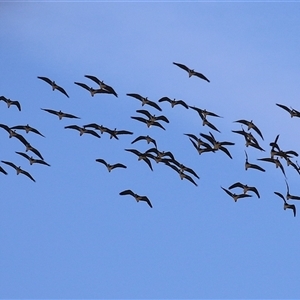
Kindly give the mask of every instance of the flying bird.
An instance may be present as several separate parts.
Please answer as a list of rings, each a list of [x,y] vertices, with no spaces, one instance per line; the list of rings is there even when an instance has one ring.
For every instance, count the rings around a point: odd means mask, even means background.
[[[119,139],[117,135],[125,135],[123,134],[131,135],[134,133],[126,130],[118,130],[115,128],[114,130],[108,129],[105,131],[110,134],[110,139],[115,138],[115,139]]]
[[[7,131],[9,134],[9,138],[15,137],[16,138],[19,140],[25,145],[28,143],[26,139],[20,134],[17,133],[16,130],[14,130],[8,126],[4,124],[0,124],[0,127]]]
[[[55,81],[53,81],[46,77],[45,77],[40,76],[36,77],[46,82],[50,85],[51,85],[53,91],[56,90],[60,91],[62,93],[68,97],[69,99],[69,96],[65,90],[60,86],[55,83]]]
[[[281,193],[277,192],[274,192],[275,194],[281,198],[284,202],[284,207],[283,205],[284,210],[288,209],[292,209],[293,210],[293,214],[295,218],[296,216],[296,206],[293,204],[289,204]]]
[[[7,98],[3,96],[0,96],[0,100],[4,101],[5,102],[6,102],[8,109],[11,105],[15,105],[18,109],[20,112],[21,110],[21,106],[19,102],[20,101],[15,101]]]
[[[292,108],[288,108],[287,106],[280,104],[276,103],[276,105],[285,110],[290,114],[291,118],[294,117],[300,117],[300,112],[297,110]]]
[[[243,193],[245,194],[249,191],[253,191],[257,196],[259,199],[260,197],[260,195],[256,187],[245,185],[247,184],[243,184],[239,182],[237,182],[233,184],[227,189],[232,189],[238,187],[243,189]]]
[[[118,168],[127,168],[126,166],[120,163],[113,164],[109,164],[103,159],[96,159],[96,163],[97,162],[104,164],[107,168],[110,173],[113,169]]]
[[[136,112],[146,115],[148,117],[149,121],[163,121],[167,123],[169,123],[169,120],[163,115],[158,116],[154,115],[152,115],[149,111],[145,110],[136,110]]]
[[[254,124],[252,120],[250,121],[242,119],[241,120],[233,121],[235,122],[243,124],[247,126],[248,128],[248,132],[251,128],[252,129],[263,139],[261,140],[264,140],[263,136],[261,132],[258,127]]]
[[[208,82],[210,82],[210,80],[201,73],[195,71],[182,64],[173,62],[173,64],[188,72],[189,77],[194,76],[195,76],[207,81]]]
[[[109,93],[108,91],[99,89],[94,89],[93,87],[89,87],[89,86],[83,83],[77,82],[73,82],[77,85],[80,86],[85,89],[89,91],[92,97],[94,97],[95,94],[100,93]]]
[[[138,161],[142,160],[146,162],[150,169],[153,171],[152,165],[150,160],[149,157],[149,153],[142,153],[139,151],[135,149],[126,149],[124,150],[132,153],[136,155],[137,157],[138,155]]]
[[[17,152],[16,150],[16,153],[22,156],[28,160],[30,164],[31,165],[35,163],[37,163],[49,166],[51,165],[49,164],[43,160],[39,159],[36,159],[31,156],[31,157],[25,153],[23,152]]]
[[[134,197],[137,202],[141,201],[145,201],[152,209],[152,205],[150,201],[147,196],[142,196],[135,193],[131,190],[127,189],[129,190],[125,190],[119,193],[119,195],[130,195]]]
[[[260,166],[255,164],[249,163],[248,158],[247,152],[245,151],[246,158],[245,163],[245,170],[248,170],[250,168],[256,169],[260,171],[265,172],[265,170],[261,167]]]
[[[18,168],[14,163],[10,162],[1,160],[2,163],[3,161],[3,163],[8,165],[12,167],[16,170],[17,174],[17,175],[22,174],[23,174],[29,178],[33,181],[35,182],[34,178],[26,171],[21,168],[20,165]]]
[[[138,141],[142,140],[146,140],[147,144],[153,143],[157,149],[157,145],[155,140],[148,135],[144,136],[145,135],[140,135],[142,136],[139,136],[130,143],[132,144]]]
[[[173,100],[168,97],[163,97],[159,99],[158,102],[168,102],[170,103],[172,108],[177,105],[181,105],[187,109],[190,107],[182,100],[177,100],[174,98]]]
[[[231,197],[232,197],[235,202],[239,201],[237,200],[241,198],[252,197],[252,195],[247,194],[243,193],[241,194],[237,194],[233,193],[226,189],[221,186],[222,189]]]
[[[154,126],[162,128],[164,131],[165,129],[159,122],[147,119],[137,116],[131,116],[132,119],[139,121],[146,124],[149,129],[152,126]]]
[[[7,175],[7,173],[0,165],[0,172],[6,175]]]
[[[179,174],[181,180],[186,179],[188,180],[196,186],[198,186],[197,184],[192,177],[187,174],[182,170],[176,166],[172,164],[167,161],[166,160],[165,164],[170,167],[174,170]]]
[[[28,125],[19,125],[11,127],[11,129],[25,130],[26,133],[32,132],[42,136],[44,137],[44,135],[42,134],[36,129],[32,127],[27,124]]]
[[[107,93],[112,94],[117,97],[118,97],[118,96],[114,89],[113,88],[97,78],[97,77],[90,75],[85,75],[85,77],[90,79],[98,84],[100,88],[100,90],[104,91],[104,93]]]
[[[108,128],[101,125],[99,125],[95,123],[92,123],[85,125],[82,127],[86,128],[88,127],[93,128],[100,131],[101,134],[105,133],[103,132],[108,132],[109,130]]]
[[[289,190],[289,186],[286,180],[285,180],[287,188],[286,199],[287,200],[291,200],[289,199],[294,200],[300,200],[300,196],[295,196],[290,194]]]
[[[61,120],[63,118],[73,118],[80,119],[80,118],[71,114],[62,112],[60,109],[60,111],[56,111],[51,109],[45,109],[41,108],[41,110],[43,110],[47,112],[58,116],[59,120]]]
[[[100,135],[94,131],[90,129],[87,129],[83,127],[81,127],[77,125],[70,125],[63,127],[66,129],[73,129],[79,131],[81,137],[84,133],[90,134],[98,138],[100,138]]]
[[[283,167],[283,166],[277,156],[277,158],[272,158],[266,157],[268,158],[261,158],[257,160],[268,162],[275,164],[276,168],[280,168],[285,177],[286,177],[285,171]]]
[[[144,97],[138,94],[134,93],[129,93],[125,95],[135,98],[136,99],[137,99],[142,102],[142,106],[147,105],[149,105],[159,110],[159,111],[163,111],[162,110],[158,105],[158,104],[153,101],[149,100],[148,97]]]

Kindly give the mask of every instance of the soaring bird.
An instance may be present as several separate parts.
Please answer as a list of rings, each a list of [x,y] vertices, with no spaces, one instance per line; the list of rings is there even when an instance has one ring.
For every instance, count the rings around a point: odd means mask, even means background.
[[[11,129],[25,130],[26,133],[32,132],[42,136],[44,137],[44,135],[42,134],[36,129],[32,127],[27,124],[28,125],[19,125],[11,127]]]
[[[153,101],[149,100],[148,97],[144,97],[138,94],[134,93],[129,93],[125,95],[135,98],[136,99],[137,99],[142,102],[142,106],[147,105],[149,105],[159,110],[159,111],[163,111],[162,110],[158,105],[158,104]]]
[[[241,198],[252,197],[252,195],[247,194],[243,193],[241,194],[237,194],[233,193],[226,189],[221,186],[221,187],[228,195],[232,197],[235,202],[239,201],[237,200]]]
[[[2,162],[12,167],[16,170],[17,174],[17,175],[22,174],[26,175],[28,177],[33,181],[35,182],[34,178],[26,171],[21,168],[20,165],[18,168],[14,163],[10,162],[1,160],[1,162]]]
[[[25,145],[26,149],[25,150],[26,152],[30,151],[37,155],[40,159],[44,160],[44,159],[39,151],[35,148],[29,143],[26,143]]]
[[[245,170],[248,170],[250,168],[256,169],[260,171],[265,172],[265,170],[261,167],[255,164],[249,163],[248,158],[247,152],[245,151],[246,158],[245,163]]]
[[[16,150],[16,153],[22,156],[28,160],[30,164],[31,165],[35,163],[37,163],[49,166],[51,165],[49,164],[43,160],[39,159],[36,159],[31,156],[31,157],[25,153],[23,152],[17,152]]]
[[[0,96],[0,100],[4,101],[5,102],[6,102],[8,109],[11,105],[15,105],[18,109],[20,112],[21,110],[21,106],[19,102],[19,101],[12,100],[7,98],[3,96]]]
[[[290,115],[292,117],[300,117],[300,112],[297,110],[292,108],[288,108],[287,106],[280,104],[276,103],[276,105],[287,111]]]
[[[165,164],[170,167],[174,170],[179,174],[181,180],[186,179],[188,180],[196,186],[198,186],[197,184],[192,177],[185,173],[184,172],[181,168],[179,168],[176,166],[172,164],[168,161],[165,161]]]
[[[152,209],[152,205],[150,201],[147,196],[142,196],[135,193],[131,190],[127,189],[129,190],[125,190],[119,193],[119,195],[130,195],[134,197],[137,202],[141,201],[145,201]]]
[[[136,110],[136,112],[146,115],[148,117],[149,121],[163,121],[167,123],[169,123],[169,120],[163,115],[158,116],[154,115],[152,115],[149,111],[145,110]]]
[[[43,110],[47,112],[58,116],[59,120],[60,120],[65,117],[66,118],[73,118],[80,119],[80,118],[71,114],[62,112],[61,110],[59,111],[57,111],[49,109],[45,109],[41,108]]]
[[[165,129],[159,122],[148,119],[143,118],[138,116],[131,116],[132,119],[139,121],[146,124],[149,129],[152,126],[154,126],[162,128],[164,131]]]
[[[170,159],[169,162],[169,163],[173,163],[174,164],[178,167],[180,171],[185,172],[187,172],[191,174],[197,178],[197,179],[201,179],[200,178],[194,170],[188,167],[174,159]]]
[[[96,162],[98,162],[104,164],[106,166],[108,171],[111,172],[113,169],[118,168],[127,168],[126,166],[120,163],[113,164],[109,164],[103,159],[99,159],[101,158],[97,159],[96,158]]]
[[[90,129],[87,129],[83,127],[81,127],[77,125],[70,125],[63,127],[66,129],[73,129],[79,131],[81,137],[84,133],[90,134],[98,138],[100,138],[100,135],[94,131]]]
[[[212,145],[212,149],[216,151],[219,150],[223,151],[226,154],[232,159],[232,157],[228,149],[225,147],[224,146],[234,145],[236,143],[224,141],[222,142],[217,141],[211,132],[209,132],[210,135],[205,134],[201,133],[199,134],[203,137],[209,141]]]
[[[295,218],[296,216],[296,206],[293,204],[289,204],[281,193],[277,192],[274,192],[275,194],[281,198],[284,202],[284,207],[283,205],[284,210],[288,209],[292,209],[293,210],[293,214]]]
[[[173,160],[175,161],[174,155],[169,151],[160,151],[156,148],[152,148],[148,149],[145,153],[154,153],[156,154],[158,158],[162,158],[167,156]]]
[[[97,78],[97,77],[90,75],[85,75],[85,77],[90,79],[98,84],[100,88],[100,90],[104,91],[104,93],[107,93],[112,94],[117,97],[118,97],[118,96],[114,89],[113,88]]]
[[[283,167],[283,166],[277,156],[277,158],[272,158],[266,157],[268,158],[261,158],[257,160],[263,161],[270,162],[274,164],[275,164],[276,168],[280,168],[285,177],[286,177],[285,171]]]
[[[9,138],[15,137],[16,138],[20,141],[25,145],[28,143],[26,139],[20,134],[17,133],[16,130],[14,130],[6,125],[4,124],[0,124],[0,127],[7,131],[9,134]]]
[[[187,109],[190,107],[182,100],[177,100],[174,98],[173,100],[168,97],[163,97],[159,99],[158,102],[168,102],[170,103],[172,108],[177,105],[181,105]]]
[[[145,135],[140,135],[142,136],[139,136],[130,143],[132,144],[138,141],[142,140],[146,140],[147,144],[153,143],[157,149],[157,145],[155,140],[148,135],[144,136]]]
[[[286,180],[285,180],[287,188],[286,199],[287,200],[291,200],[289,199],[294,200],[300,200],[300,196],[291,195],[289,191],[289,186]]]
[[[105,133],[103,132],[108,132],[109,130],[108,128],[103,126],[104,125],[99,125],[95,123],[89,123],[91,124],[87,124],[82,127],[87,128],[89,128],[87,127],[93,128],[100,131],[101,134]]]
[[[0,165],[0,172],[6,175],[7,175],[7,173]]]
[[[237,182],[233,184],[227,189],[232,189],[238,187],[243,189],[243,193],[245,194],[249,191],[253,191],[257,196],[259,199],[260,197],[259,193],[257,189],[257,188],[253,186],[249,186],[245,184],[239,183],[241,182]]]
[[[46,82],[50,85],[51,85],[53,91],[56,90],[60,91],[62,93],[68,97],[69,99],[69,96],[65,90],[60,86],[55,83],[55,81],[53,81],[46,77],[45,77],[40,76],[36,77]]]
[[[249,131],[251,129],[252,129],[257,132],[260,137],[264,140],[263,136],[261,132],[258,127],[254,124],[252,120],[250,121],[242,119],[241,120],[233,121],[235,122],[243,124],[247,126]]]
[[[173,62],[173,64],[188,72],[189,77],[194,76],[195,76],[207,81],[208,82],[210,82],[210,80],[201,73],[195,71],[182,64]]]
[[[133,132],[125,130],[117,130],[116,128],[113,130],[109,129],[105,131],[110,134],[110,139],[115,138],[115,139],[119,139],[118,136],[119,135],[125,135],[123,134],[132,135],[133,133]]]
[[[138,160],[140,161],[141,160],[145,161],[151,170],[153,171],[152,165],[150,160],[149,157],[149,153],[142,153],[139,151],[135,149],[126,149],[124,150],[132,153],[138,156]]]
[[[198,112],[198,113],[201,118],[202,119],[206,117],[206,116],[210,116],[222,118],[222,117],[212,112],[205,109],[201,109],[197,107],[193,106],[189,106],[189,108],[190,108]]]
[[[99,89],[95,89],[92,87],[90,87],[83,83],[78,82],[74,82],[75,84],[80,86],[85,89],[89,91],[92,97],[94,97],[95,94],[100,93],[109,93],[108,91]]]

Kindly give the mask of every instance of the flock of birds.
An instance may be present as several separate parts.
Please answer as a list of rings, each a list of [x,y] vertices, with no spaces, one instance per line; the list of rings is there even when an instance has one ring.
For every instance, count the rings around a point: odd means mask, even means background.
[[[202,125],[211,129],[208,134],[202,132],[198,136],[192,133],[184,133],[200,156],[205,153],[221,151],[231,159],[233,158],[228,148],[236,143],[228,141],[218,141],[212,132],[221,132],[209,119],[213,118],[222,118],[218,114],[195,106],[191,106],[182,100],[172,99],[168,97],[162,97],[156,102],[135,93],[129,93],[125,95],[141,102],[142,109],[136,110],[139,116],[130,116],[134,120],[146,124],[147,128],[154,126],[166,130],[162,123],[170,123],[165,115],[156,115],[147,110],[146,107],[152,108],[161,113],[160,103],[167,102],[172,108],[179,106],[196,111],[202,121]],[[144,152],[130,148],[124,150],[135,155],[139,161],[144,161],[153,172],[152,161],[163,164],[174,170],[179,176],[181,180],[185,179],[198,186],[196,180],[200,179],[196,172],[191,168],[178,161],[170,151],[158,151],[156,140],[147,134],[136,137],[131,144],[144,140],[148,144],[154,145]],[[300,175],[300,167],[295,159],[299,154],[293,150],[283,150],[278,144],[279,134],[270,145],[270,155],[258,159],[259,161],[273,164],[276,168],[280,169],[284,177],[286,186],[286,194],[275,191],[275,195],[282,199],[284,210],[288,209],[292,210],[294,216],[296,216],[296,206],[289,201],[294,200],[300,200],[300,196],[291,195],[282,159]],[[30,165],[39,164],[50,166],[44,159],[39,150],[32,146],[19,131],[29,132],[45,137],[42,133],[28,124],[9,127],[8,125],[0,124],[1,128],[9,133],[9,138],[16,137],[25,147],[24,152],[16,151],[16,153],[29,161]],[[265,140],[262,133],[252,120],[241,119],[233,122],[241,124],[241,130],[232,130],[233,133],[243,136],[246,147],[252,147],[261,151],[266,152],[260,145],[258,139]],[[119,135],[133,135],[132,131],[111,129],[96,123],[91,123],[83,126],[69,125],[63,128],[77,130],[80,135],[89,134],[99,139],[104,132],[109,135],[110,139],[119,139]],[[236,182],[226,188],[221,186],[222,190],[236,202],[240,199],[251,197],[255,194],[260,199],[260,194],[257,188],[240,182]],[[88,91],[93,98],[97,94],[110,94],[118,98],[116,91],[110,86],[92,75],[84,75],[99,86],[95,88],[80,82],[73,82],[77,85]],[[120,192],[119,195],[131,195],[137,202],[144,201],[152,208],[152,204],[148,197],[135,193],[130,188]],[[189,77],[195,76],[209,83],[210,81],[206,76],[182,64],[173,62],[173,64],[187,72]],[[62,118],[81,119],[73,114],[46,108],[40,108],[45,112],[57,116],[60,121]],[[31,174],[11,161],[1,160],[3,164],[14,168],[17,174],[23,174],[33,181],[36,181]],[[37,78],[49,84],[53,91],[57,90],[69,98],[68,93],[54,81],[46,77],[38,76]],[[96,162],[104,165],[109,172],[117,168],[127,168],[124,164],[120,163],[111,164],[102,158],[97,158]],[[261,172],[266,172],[262,166],[249,162],[247,153],[245,149],[245,170],[252,169]],[[291,117],[300,117],[300,112],[293,108],[288,107],[282,104],[276,103],[277,106],[289,113]],[[21,103],[1,96],[0,101],[4,101],[9,109],[13,105],[21,112]],[[6,175],[8,174],[5,168],[0,165],[0,172]],[[30,156],[27,152],[32,152],[36,157]],[[239,190],[239,193],[232,192]]]

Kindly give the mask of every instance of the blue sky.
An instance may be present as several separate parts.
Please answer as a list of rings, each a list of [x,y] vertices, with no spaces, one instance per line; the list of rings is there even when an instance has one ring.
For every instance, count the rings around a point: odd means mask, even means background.
[[[279,133],[278,143],[282,149],[300,151],[297,127],[300,121],[275,105],[279,103],[300,110],[299,97],[299,9],[299,3],[257,2],[163,2],[103,2],[75,3],[1,2],[0,10],[1,95],[20,102],[22,111],[13,106],[8,109],[4,101],[0,101],[1,123],[10,126],[29,124],[39,130],[45,137],[18,130],[42,155],[51,166],[31,165],[14,151],[25,151],[23,144],[0,128],[1,160],[13,162],[30,173],[36,182],[21,174],[17,176],[13,168],[1,163],[8,175],[1,174],[0,245],[0,298],[299,298],[299,217],[294,218],[291,210],[283,210],[283,202],[274,192],[286,193],[285,179],[281,171],[272,164],[256,160],[270,155],[270,144]],[[181,180],[176,172],[164,164],[152,161],[153,171],[135,156],[123,149],[136,149],[143,152],[151,147],[144,141],[130,144],[136,137],[148,134],[155,139],[159,150],[172,152],[177,160],[196,171],[200,179],[195,178],[197,187],[187,180]],[[189,105],[212,111],[223,118],[208,118],[221,132],[216,132],[205,126],[196,111],[178,106],[173,108],[167,103],[159,103],[162,113],[130,97],[126,93],[137,93],[156,102],[164,96],[183,100]],[[220,141],[235,142],[234,146],[228,146],[232,159],[222,152],[198,154],[184,132],[197,135],[210,132]],[[100,139],[64,127],[71,124],[81,126],[91,123],[134,132],[114,140],[104,133]],[[233,122],[240,119],[253,120],[263,134],[264,141],[252,131],[265,152],[246,146],[243,137],[231,132],[241,129],[241,124]],[[222,189],[238,181],[257,187],[261,196],[233,201]],[[92,98],[88,92],[73,83],[80,82],[97,87],[93,82],[85,78],[87,74],[96,76],[114,88],[119,95],[99,94]],[[166,116],[170,122],[164,125],[166,130],[147,126],[129,117],[138,115],[138,109],[146,109],[153,114]],[[282,160],[291,194],[300,195],[299,174]],[[210,83],[195,77],[189,78],[187,73],[172,63],[181,63],[208,76]],[[146,196],[152,201],[152,209],[144,202],[137,203],[132,196],[119,196],[125,188]],[[69,99],[36,77],[45,76],[55,81],[67,91]],[[40,108],[59,110],[76,115],[81,119],[59,119]],[[98,157],[112,164],[119,162],[126,165],[127,169],[116,169],[109,173],[103,164],[95,162]],[[246,149],[251,162],[261,165],[267,172],[244,169]],[[297,201],[290,202],[298,207]]]

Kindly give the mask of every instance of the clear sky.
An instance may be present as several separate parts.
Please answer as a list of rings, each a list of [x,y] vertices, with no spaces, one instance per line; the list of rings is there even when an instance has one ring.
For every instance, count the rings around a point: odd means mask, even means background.
[[[0,2],[0,46],[1,67],[0,96],[20,102],[21,110],[0,101],[1,124],[11,127],[29,124],[45,136],[16,130],[39,151],[50,166],[34,164],[14,152],[25,152],[25,147],[17,138],[10,138],[5,129],[0,127],[1,161],[11,162],[29,172],[36,183],[3,162],[0,166],[9,174],[0,173],[1,202],[0,219],[0,298],[299,298],[300,216],[294,217],[291,209],[283,210],[284,201],[273,192],[285,195],[287,189],[284,175],[274,164],[256,159],[270,157],[270,144],[279,133],[278,144],[282,150],[300,151],[299,133],[300,119],[290,117],[289,113],[275,104],[282,104],[300,111],[300,40],[300,3],[294,2],[87,2]],[[153,171],[134,154],[124,149],[136,149],[142,153],[153,146],[145,141],[131,142],[140,135],[149,135],[156,140],[158,150],[171,152],[177,161],[191,168],[199,175],[200,180],[190,174],[198,186],[180,177],[177,172],[165,164],[151,160]],[[220,151],[199,154],[185,134],[201,135],[210,133],[219,141],[234,142],[228,149],[233,159]],[[95,130],[102,138],[63,128],[69,125],[83,125],[94,123],[113,129],[132,131],[133,135],[120,135],[118,140],[109,138],[108,134]],[[220,132],[203,125],[198,111],[157,101],[164,96],[184,100],[188,105],[211,111],[223,118],[206,117]],[[253,121],[263,134],[264,140],[252,129],[250,130],[264,151],[245,145],[244,137],[231,131],[248,127],[234,121],[241,119]],[[260,199],[251,191],[251,197],[235,201],[220,188],[228,189],[236,181],[258,188]],[[97,89],[97,84],[83,75],[93,75],[114,88],[118,95],[98,94],[94,96],[73,82],[82,82]],[[160,122],[165,128],[149,127],[130,116],[143,116],[135,110],[146,109],[152,114],[167,116],[169,123]],[[281,158],[291,195],[300,195],[299,174]],[[125,94],[136,93],[160,104],[161,112]],[[189,75],[172,62],[181,63],[205,75],[211,82]],[[129,195],[121,196],[120,192],[127,189],[150,198],[153,208]],[[81,119],[60,119],[40,108],[61,111],[77,116]],[[127,169],[117,168],[110,172],[95,159],[103,159],[111,164],[123,163]],[[68,98],[38,77],[48,77],[66,90]],[[252,169],[245,170],[245,149],[250,162],[263,167],[265,172]],[[299,200],[287,201],[300,209]],[[231,192],[242,193],[242,188],[234,188]]]

